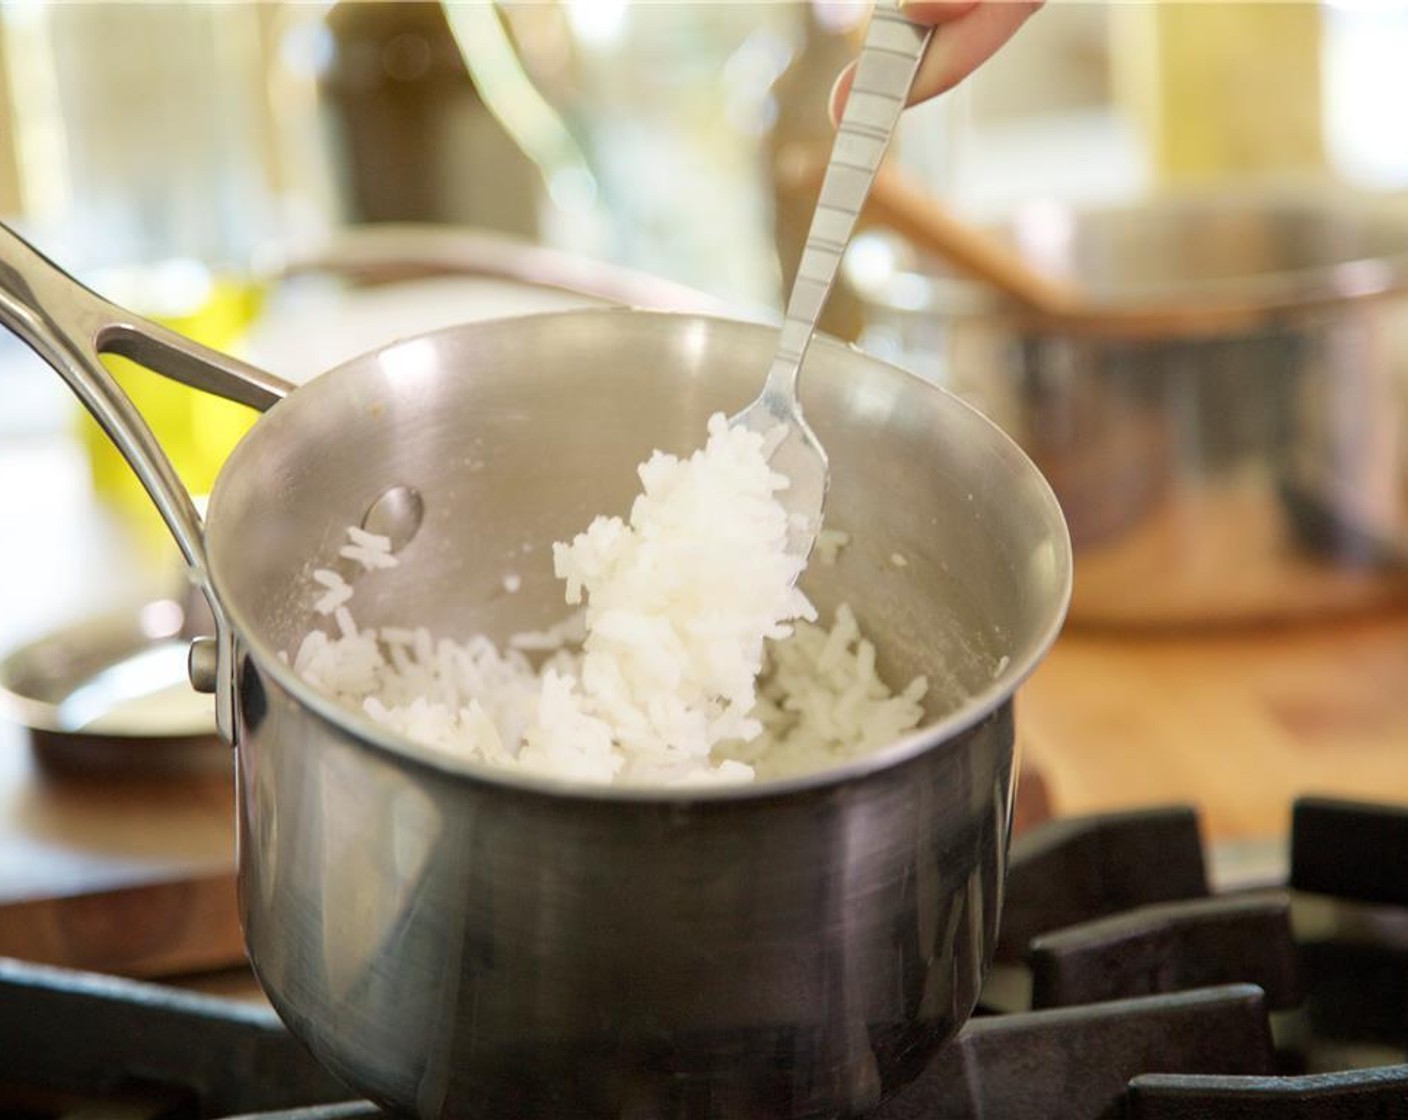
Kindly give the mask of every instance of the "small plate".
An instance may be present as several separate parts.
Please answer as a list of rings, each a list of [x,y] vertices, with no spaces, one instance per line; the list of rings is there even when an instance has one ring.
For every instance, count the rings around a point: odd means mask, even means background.
[[[0,713],[27,728],[36,757],[47,766],[91,772],[177,770],[229,765],[228,755],[216,733],[213,698],[194,692],[186,670],[190,637],[214,631],[207,608],[194,594],[185,603],[170,598],[151,601],[132,609],[84,619],[16,649],[0,660]]]

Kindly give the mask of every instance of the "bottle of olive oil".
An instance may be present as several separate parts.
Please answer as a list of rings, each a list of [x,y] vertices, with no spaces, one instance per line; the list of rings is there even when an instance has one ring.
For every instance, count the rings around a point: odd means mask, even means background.
[[[218,349],[231,348],[252,320],[258,304],[257,251],[275,227],[277,213],[266,80],[271,6],[228,4],[42,4],[5,7],[0,59],[9,105],[3,120],[16,171],[7,200],[25,229],[52,257],[110,300]],[[164,379],[123,359],[104,359],[195,496],[208,493],[217,468],[253,419],[253,412]],[[148,538],[168,540],[153,505],[106,437],[75,404],[77,435],[89,456],[95,490]]]
[[[259,310],[261,286],[250,277],[211,271],[193,261],[168,261],[99,279],[103,295],[216,350],[234,349]],[[197,497],[208,494],[223,461],[258,415],[252,409],[176,383],[121,357],[103,356],[104,363],[152,429],[188,491]],[[79,435],[88,454],[95,491],[122,511],[143,533],[165,538],[165,529],[149,497],[116,448],[86,412],[78,412]]]

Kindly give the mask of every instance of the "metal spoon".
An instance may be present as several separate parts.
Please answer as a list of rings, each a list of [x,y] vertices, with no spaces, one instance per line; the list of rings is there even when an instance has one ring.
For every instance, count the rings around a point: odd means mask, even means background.
[[[880,0],[873,12],[827,166],[798,270],[788,300],[778,346],[759,396],[729,422],[766,435],[783,431],[770,461],[790,482],[781,499],[791,518],[787,551],[804,560],[810,553],[821,525],[828,480],[826,452],[804,419],[797,393],[798,374],[846,247],[890,141],[933,28],[912,23],[900,15],[895,0]]]

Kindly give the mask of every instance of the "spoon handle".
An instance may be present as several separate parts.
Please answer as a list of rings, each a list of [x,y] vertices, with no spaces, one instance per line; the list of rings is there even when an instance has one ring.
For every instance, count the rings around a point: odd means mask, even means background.
[[[866,33],[851,89],[845,104],[806,241],[787,304],[778,350],[768,373],[766,392],[794,396],[798,372],[813,332],[835,278],[841,260],[902,111],[932,28],[910,22],[901,15],[894,0],[878,0]]]

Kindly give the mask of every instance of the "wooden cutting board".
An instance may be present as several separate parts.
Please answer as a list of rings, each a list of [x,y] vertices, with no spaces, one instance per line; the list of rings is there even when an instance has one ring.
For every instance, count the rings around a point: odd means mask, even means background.
[[[232,770],[213,767],[193,775],[51,775],[38,765],[21,728],[0,723],[0,955],[133,976],[157,976],[225,967],[243,960],[235,901]]]

